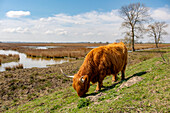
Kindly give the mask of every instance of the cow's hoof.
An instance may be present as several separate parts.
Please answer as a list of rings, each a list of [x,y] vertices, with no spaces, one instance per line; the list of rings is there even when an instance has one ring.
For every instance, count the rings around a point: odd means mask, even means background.
[[[112,81],[112,85],[113,84],[117,81]]]
[[[93,91],[96,93],[97,93],[100,91],[98,90]]]

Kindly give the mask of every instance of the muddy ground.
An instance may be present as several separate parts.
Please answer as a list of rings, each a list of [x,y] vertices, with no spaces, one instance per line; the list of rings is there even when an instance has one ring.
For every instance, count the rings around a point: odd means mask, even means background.
[[[74,74],[78,69],[81,64],[82,64],[83,60],[78,60],[68,63],[66,63],[53,66],[46,68],[39,68],[23,69],[19,69],[14,71],[10,71],[0,72],[0,112],[5,106],[5,108],[9,108],[13,106],[17,106],[18,105],[34,99],[45,95],[53,92],[60,89],[65,88],[71,85],[72,81],[70,78],[67,78],[61,74],[59,67],[62,68],[65,73]]]
[[[61,64],[53,65],[47,68],[39,68],[23,69],[19,69],[14,71],[10,71],[0,72],[0,111],[5,110],[3,109],[8,109],[14,106],[17,106],[26,102],[34,99],[48,94],[61,89],[68,87],[72,85],[72,79],[68,78],[67,78],[63,75],[61,73],[59,68],[62,68],[65,73],[71,75],[75,74],[79,69],[79,68],[83,62],[83,59],[79,59],[74,61]],[[160,53],[156,52],[152,52],[148,51],[150,52],[132,52],[128,54],[128,66],[141,62],[154,57],[160,56]]]

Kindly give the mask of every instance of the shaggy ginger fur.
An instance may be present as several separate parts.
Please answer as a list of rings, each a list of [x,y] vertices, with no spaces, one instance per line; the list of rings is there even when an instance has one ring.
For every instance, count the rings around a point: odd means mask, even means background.
[[[96,89],[96,91],[99,91],[101,89],[102,83],[104,79],[107,75],[113,75],[112,81],[116,81],[117,77],[117,75],[121,70],[122,76],[121,74],[121,79],[123,80],[125,75],[124,74],[127,62],[127,49],[123,42],[119,42],[121,43],[115,43],[104,46],[99,47],[91,50],[87,55],[77,74],[74,75],[73,82],[73,86],[74,88],[77,92],[78,96],[84,96],[87,91],[88,93],[88,90],[90,86],[90,82],[94,83],[98,82]],[[84,82],[81,82],[80,80],[81,76],[84,80]]]

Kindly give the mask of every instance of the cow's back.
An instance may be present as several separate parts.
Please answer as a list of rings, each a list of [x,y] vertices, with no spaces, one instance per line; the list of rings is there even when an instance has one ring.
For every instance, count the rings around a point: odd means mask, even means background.
[[[111,74],[116,74],[120,71],[121,71],[123,67],[127,62],[127,50],[126,46],[122,43],[115,43],[111,44],[92,49],[86,56],[86,57],[78,73],[78,75],[89,75],[91,83],[96,83],[101,77],[105,78],[104,77]]]
[[[113,74],[118,74],[118,72],[122,70],[124,66],[127,62],[127,50],[126,46],[122,43],[112,43],[114,44],[110,44],[106,46],[102,46],[98,48],[93,49],[89,55],[93,61],[94,62],[94,66],[93,71],[94,70],[96,74],[92,74],[95,76],[91,77],[95,79],[92,79],[92,82],[97,82],[96,78],[100,78],[103,77],[103,78],[108,75]]]

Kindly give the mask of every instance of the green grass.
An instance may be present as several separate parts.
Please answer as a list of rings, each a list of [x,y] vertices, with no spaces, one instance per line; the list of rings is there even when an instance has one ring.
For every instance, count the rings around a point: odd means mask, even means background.
[[[80,113],[85,112],[92,113],[90,112],[95,112],[99,113],[104,112],[170,112],[170,89],[169,85],[170,81],[170,65],[162,61],[162,58],[152,58],[154,59],[147,60],[133,66],[127,67],[126,74],[126,80],[117,82],[116,84],[111,85],[111,76],[106,77],[104,81],[104,85],[107,88],[103,88],[101,92],[107,95],[100,96],[95,102],[85,98],[78,97],[76,91],[71,87],[67,89],[56,92],[31,101],[19,106],[16,108],[10,109],[5,112],[10,113],[18,112],[29,113],[35,112],[38,113],[44,113],[48,112],[53,113],[57,113],[61,112],[65,113],[67,112],[72,113],[76,112]],[[135,76],[139,76],[143,78],[143,80],[129,87],[126,87],[117,91],[117,90],[122,83]],[[92,96],[96,95],[94,92],[96,85],[92,85],[89,90],[88,95]],[[170,55],[170,53],[163,54],[167,60]]]

